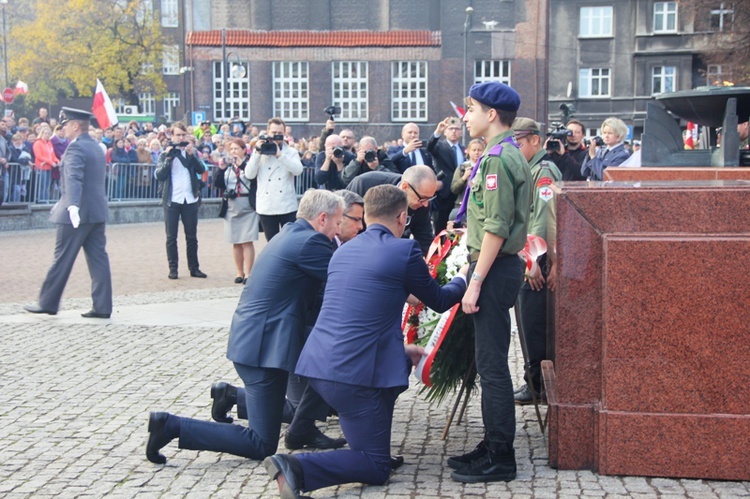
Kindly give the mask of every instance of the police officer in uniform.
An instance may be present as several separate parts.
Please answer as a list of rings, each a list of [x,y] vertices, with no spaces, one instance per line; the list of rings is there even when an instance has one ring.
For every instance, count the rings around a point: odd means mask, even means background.
[[[62,159],[61,166],[61,198],[51,209],[50,220],[57,225],[57,232],[54,259],[41,289],[38,302],[24,307],[28,312],[55,315],[58,310],[62,294],[79,251],[83,248],[92,282],[92,294],[93,308],[81,316],[88,318],[110,318],[112,310],[112,290],[110,266],[106,246],[105,226],[108,216],[108,206],[105,188],[105,156],[98,144],[88,133],[90,112],[63,107],[60,119],[67,139],[71,141]]]

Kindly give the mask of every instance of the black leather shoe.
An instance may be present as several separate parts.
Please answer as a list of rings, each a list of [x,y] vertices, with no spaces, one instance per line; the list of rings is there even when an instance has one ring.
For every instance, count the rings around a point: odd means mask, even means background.
[[[451,478],[456,481],[467,483],[510,481],[516,478],[517,471],[514,450],[499,452],[495,452],[489,450],[481,457],[473,461],[468,465],[455,470],[451,474]]]
[[[287,433],[285,435],[284,440],[286,448],[290,450],[296,450],[304,448],[329,449],[336,449],[342,447],[346,444],[346,440],[343,438],[332,438],[325,435],[316,427],[315,430],[301,437]]]
[[[166,464],[167,458],[159,452],[161,448],[168,444],[172,439],[167,437],[165,433],[165,426],[170,414],[165,412],[151,412],[149,418],[148,426],[149,436],[146,449],[146,457],[150,462],[158,464]]]
[[[193,269],[195,270],[191,270],[190,273],[191,277],[202,278],[206,278],[207,276],[208,275],[204,273],[198,269]]]
[[[303,485],[302,481],[303,477],[301,466],[294,456],[282,454],[277,454],[264,459],[263,464],[271,478],[277,481],[281,499],[301,499],[300,490]]]
[[[485,441],[483,439],[472,452],[461,455],[448,458],[447,463],[452,469],[459,469],[470,464],[473,461],[485,455],[488,451]]]
[[[238,284],[242,284],[244,280],[244,277],[239,277],[239,276],[234,279],[234,283]]]
[[[213,400],[211,411],[212,418],[217,422],[222,423],[232,423],[234,419],[227,414],[236,403],[237,399],[237,388],[225,382],[214,382],[211,387],[210,395]]]
[[[56,315],[57,311],[48,310],[44,309],[36,303],[32,304],[28,304],[23,307],[27,311],[36,314],[41,314]]]
[[[401,455],[397,455],[395,456],[391,456],[390,461],[390,465],[393,471],[401,467],[404,463],[404,457]]]
[[[108,319],[111,317],[111,313],[101,313],[95,312],[93,309],[89,311],[81,314],[82,317],[87,318],[93,318]]]
[[[522,387],[522,389],[514,393],[514,400],[516,405],[528,405],[533,403],[533,399],[531,390],[527,384]],[[543,393],[535,393],[536,400],[540,403],[546,403],[546,398]]]
[[[169,275],[168,273],[168,278],[174,280],[178,279],[178,274],[177,270],[170,270]]]

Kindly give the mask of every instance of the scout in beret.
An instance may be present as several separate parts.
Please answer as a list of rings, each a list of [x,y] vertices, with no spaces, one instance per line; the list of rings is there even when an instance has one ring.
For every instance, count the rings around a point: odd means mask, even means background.
[[[511,127],[521,103],[519,94],[512,88],[499,82],[486,82],[473,85],[466,100],[467,110],[463,119],[472,138],[486,137],[488,145],[482,157],[474,167],[457,217],[460,221],[465,213],[467,222],[467,246],[470,252],[470,282],[462,302],[463,312],[472,315],[475,329],[476,355],[475,362],[482,381],[482,402],[485,437],[473,451],[447,459],[454,471],[451,478],[460,482],[510,481],[516,477],[516,464],[514,448],[515,426],[515,412],[512,381],[507,360],[511,331],[509,309],[515,304],[523,279],[524,262],[516,256],[526,243],[531,197],[531,178],[528,165],[514,138]]]

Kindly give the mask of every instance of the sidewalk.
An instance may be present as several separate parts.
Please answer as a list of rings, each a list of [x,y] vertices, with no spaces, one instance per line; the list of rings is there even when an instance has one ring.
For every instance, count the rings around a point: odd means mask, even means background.
[[[0,234],[3,283],[0,302],[0,497],[14,498],[29,497],[278,497],[275,482],[270,482],[261,463],[233,456],[177,449],[176,442],[163,449],[169,463],[161,467],[145,460],[146,424],[149,410],[165,410],[186,416],[210,419],[209,386],[216,380],[240,382],[225,355],[228,325],[242,287],[233,283],[234,274],[230,245],[223,242],[221,220],[199,221],[199,257],[208,279],[192,279],[182,266],[180,280],[168,281],[162,224],[120,225],[107,228],[115,294],[115,309],[111,320],[84,320],[79,313],[90,308],[89,281],[83,257],[78,259],[58,316],[38,316],[22,312],[21,305],[35,299],[53,252],[54,231],[29,231]],[[516,408],[518,479],[509,483],[464,485],[451,481],[445,458],[472,449],[482,434],[479,396],[472,398],[463,424],[453,427],[446,442],[440,438],[451,403],[438,406],[423,401],[416,384],[400,397],[396,407],[392,443],[393,453],[405,455],[406,464],[383,486],[344,485],[313,492],[313,498],[379,498],[624,497],[750,497],[750,483],[600,476],[587,471],[556,471],[547,466],[547,450],[532,407]],[[521,380],[522,364],[520,349],[515,338],[510,357],[515,380]],[[331,437],[342,434],[335,418],[324,429]],[[184,259],[184,241],[180,241],[180,256]]]

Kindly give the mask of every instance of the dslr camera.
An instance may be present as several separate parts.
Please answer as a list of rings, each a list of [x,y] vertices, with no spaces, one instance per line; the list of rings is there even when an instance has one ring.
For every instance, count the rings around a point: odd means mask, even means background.
[[[229,189],[224,192],[224,193],[222,197],[226,200],[232,200],[237,198],[238,196],[237,191],[233,189]]]
[[[342,147],[338,146],[333,149],[332,153],[335,158],[342,158],[344,155],[344,151]]]
[[[596,145],[596,146],[600,147],[604,146],[604,142],[602,138],[600,136],[596,136],[591,139],[585,138],[584,139],[584,143],[585,147],[589,147],[591,142],[593,141]]]
[[[166,146],[172,148],[167,154],[167,158],[174,158],[180,156],[181,152],[179,148],[188,146],[189,142],[187,141],[178,143],[170,142]]]
[[[278,147],[275,141],[283,141],[284,137],[282,134],[278,134],[271,136],[266,135],[268,134],[261,134],[258,139],[265,142],[261,144],[256,145],[256,150],[262,155],[277,155]]]
[[[375,161],[377,157],[376,152],[373,150],[369,150],[365,152],[364,158],[365,162],[366,162],[370,163]]]
[[[565,142],[567,138],[573,135],[572,131],[567,129],[560,123],[553,123],[554,130],[547,133],[548,139],[546,149],[553,152],[558,151],[562,145],[564,149]]]
[[[333,105],[329,106],[324,109],[324,113],[328,114],[331,120],[333,120],[335,114],[336,115],[341,114],[341,107],[339,106],[338,106]]]

